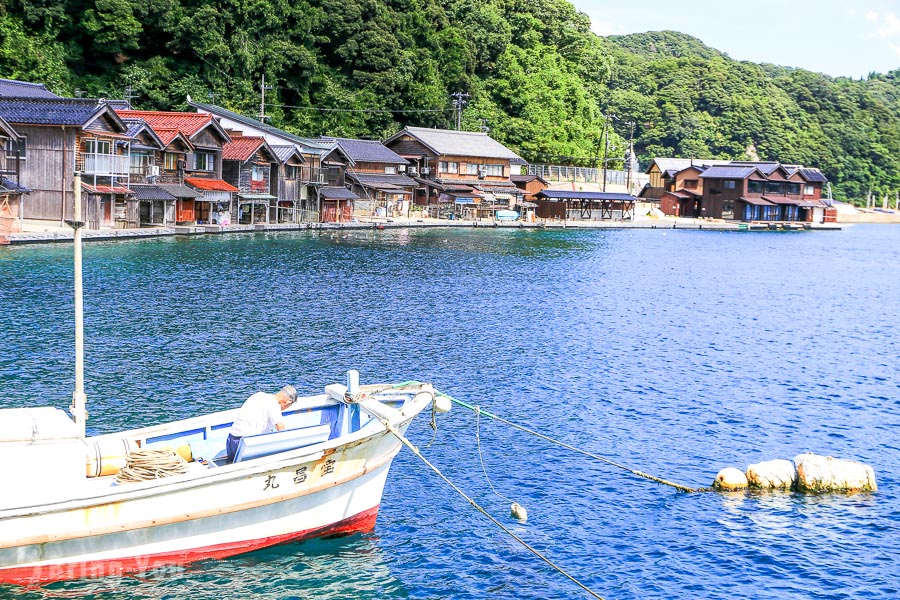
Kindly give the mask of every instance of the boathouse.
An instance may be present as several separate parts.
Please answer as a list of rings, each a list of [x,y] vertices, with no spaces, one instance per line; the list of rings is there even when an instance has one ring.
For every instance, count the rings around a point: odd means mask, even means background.
[[[621,193],[560,190],[543,190],[537,194],[536,217],[544,219],[575,220],[617,220],[622,221],[633,220],[636,198],[632,195]]]

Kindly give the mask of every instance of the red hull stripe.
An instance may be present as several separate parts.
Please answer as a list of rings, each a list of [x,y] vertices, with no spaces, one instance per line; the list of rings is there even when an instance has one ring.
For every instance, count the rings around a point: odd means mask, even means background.
[[[315,529],[251,540],[244,540],[179,551],[121,558],[25,567],[0,568],[0,582],[23,585],[86,578],[95,578],[141,572],[169,566],[180,566],[204,559],[219,559],[280,544],[312,538],[372,531],[375,526],[379,505],[359,514],[331,525]]]

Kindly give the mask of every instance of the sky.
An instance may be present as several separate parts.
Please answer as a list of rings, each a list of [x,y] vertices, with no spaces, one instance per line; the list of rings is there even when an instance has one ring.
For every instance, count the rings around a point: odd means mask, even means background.
[[[640,0],[631,2],[620,0],[569,0],[576,8],[590,17],[593,31],[602,36],[665,30],[674,30],[691,35],[736,60],[796,67],[833,76],[864,77],[871,72],[883,73],[900,68],[900,0],[759,0],[748,2],[696,0]]]

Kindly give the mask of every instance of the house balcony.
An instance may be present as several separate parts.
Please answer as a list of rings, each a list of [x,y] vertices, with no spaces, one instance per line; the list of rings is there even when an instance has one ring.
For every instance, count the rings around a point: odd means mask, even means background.
[[[131,169],[130,160],[129,156],[96,154],[83,154],[81,157],[81,171],[84,175],[107,176],[115,176],[128,177]]]

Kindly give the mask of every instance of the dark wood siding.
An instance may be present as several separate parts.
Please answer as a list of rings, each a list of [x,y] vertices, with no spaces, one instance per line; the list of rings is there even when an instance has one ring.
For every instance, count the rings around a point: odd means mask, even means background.
[[[76,132],[75,128],[68,128],[14,124],[15,129],[27,138],[27,157],[22,162],[21,184],[33,190],[23,201],[23,218],[29,219],[61,221],[72,217],[73,192],[74,152]]]

